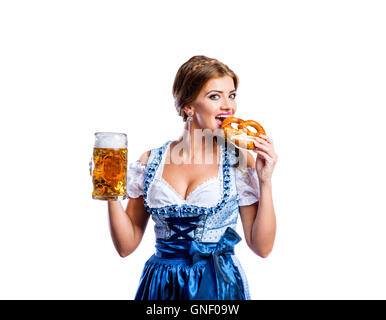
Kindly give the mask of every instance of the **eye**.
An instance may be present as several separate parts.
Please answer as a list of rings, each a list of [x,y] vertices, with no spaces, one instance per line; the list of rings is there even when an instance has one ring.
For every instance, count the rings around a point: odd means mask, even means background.
[[[212,96],[211,94],[209,98],[213,100],[217,100],[218,99],[214,97],[219,97],[219,95],[217,94],[213,94]]]
[[[229,96],[233,99],[235,99],[237,95],[236,93],[233,93]]]

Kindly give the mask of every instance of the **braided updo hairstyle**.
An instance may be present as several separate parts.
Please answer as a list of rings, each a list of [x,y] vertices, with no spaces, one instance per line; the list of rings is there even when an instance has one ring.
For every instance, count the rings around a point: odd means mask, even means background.
[[[176,75],[173,86],[173,94],[175,101],[175,106],[178,114],[183,117],[183,121],[186,121],[187,116],[183,109],[184,106],[189,104],[194,101],[205,84],[211,79],[225,76],[229,76],[233,79],[235,88],[237,91],[239,80],[237,75],[225,64],[217,60],[201,55],[194,56],[184,63],[179,69]]]

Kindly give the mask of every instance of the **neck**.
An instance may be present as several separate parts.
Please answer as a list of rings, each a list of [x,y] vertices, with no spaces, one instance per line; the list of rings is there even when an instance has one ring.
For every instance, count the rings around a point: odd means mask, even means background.
[[[177,143],[181,148],[181,152],[178,154],[183,158],[185,163],[202,163],[210,161],[213,161],[213,157],[217,152],[217,140],[213,132],[209,129],[204,129],[198,128],[193,121],[190,122],[190,129],[187,121],[184,126],[183,131],[177,142]]]

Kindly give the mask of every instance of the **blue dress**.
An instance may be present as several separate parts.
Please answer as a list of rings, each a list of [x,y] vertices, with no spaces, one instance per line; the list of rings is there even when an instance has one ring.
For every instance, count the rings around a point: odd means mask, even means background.
[[[151,216],[155,223],[156,241],[156,252],[146,261],[134,300],[243,300],[250,299],[246,276],[234,252],[234,246],[242,239],[235,230],[239,213],[239,199],[236,187],[235,176],[235,169],[232,164],[230,151],[223,144],[219,143],[222,159],[219,170],[222,180],[222,191],[221,200],[212,207],[203,207],[186,204],[175,204],[162,207],[151,207],[148,202],[148,194],[149,188],[164,158],[166,149],[172,141],[169,141],[159,148],[152,149],[144,173],[143,196],[145,209]]]

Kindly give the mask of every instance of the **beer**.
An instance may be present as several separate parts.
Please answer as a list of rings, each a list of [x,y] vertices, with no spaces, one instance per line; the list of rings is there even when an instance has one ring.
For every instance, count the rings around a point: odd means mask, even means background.
[[[93,199],[104,200],[122,200],[127,198],[126,187],[127,155],[127,139],[126,134],[105,132],[95,133],[95,143],[93,153],[93,161],[94,167],[92,171],[93,190],[92,197]]]

